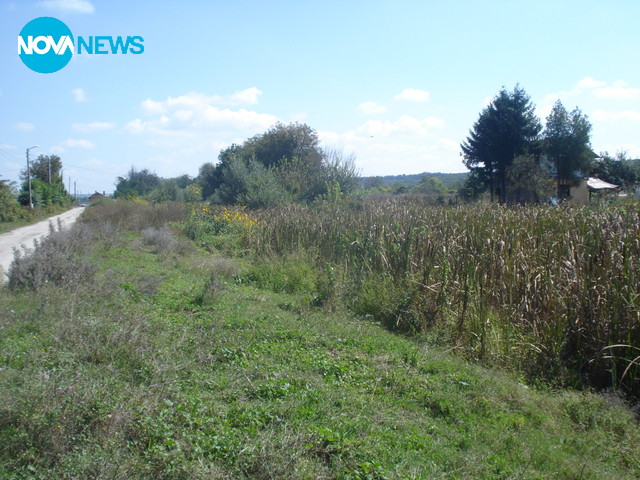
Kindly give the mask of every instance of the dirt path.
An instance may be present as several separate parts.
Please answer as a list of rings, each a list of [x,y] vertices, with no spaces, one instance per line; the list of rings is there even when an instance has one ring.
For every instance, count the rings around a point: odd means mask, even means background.
[[[35,224],[19,228],[4,234],[0,235],[0,282],[6,282],[7,278],[6,274],[13,259],[13,248],[19,248],[23,245],[29,248],[33,246],[33,240],[45,236],[49,231],[49,226],[51,222],[57,228],[58,218],[62,222],[62,226],[65,227],[71,226],[83,211],[85,207],[77,207],[61,214],[42,221]]]

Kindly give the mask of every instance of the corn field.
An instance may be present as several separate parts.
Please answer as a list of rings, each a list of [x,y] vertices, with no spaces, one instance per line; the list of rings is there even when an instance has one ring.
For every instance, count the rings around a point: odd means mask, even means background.
[[[375,202],[317,206],[312,208],[297,206],[257,212],[258,225],[245,235],[246,246],[256,251],[280,255],[305,250],[322,271],[331,273],[332,282],[338,284],[349,305],[400,331],[423,334],[433,331],[445,332],[447,340],[455,348],[481,361],[516,369],[531,378],[562,384],[620,389],[635,395],[640,394],[640,212],[639,206],[554,208],[550,207],[501,207],[494,205],[468,205],[453,207],[427,207],[416,202],[393,199]]]

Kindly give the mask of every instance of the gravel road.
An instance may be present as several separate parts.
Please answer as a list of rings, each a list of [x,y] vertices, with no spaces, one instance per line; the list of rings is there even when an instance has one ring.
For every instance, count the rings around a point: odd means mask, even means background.
[[[7,233],[0,235],[0,282],[6,282],[7,278],[6,274],[13,259],[13,248],[19,248],[23,245],[29,248],[33,246],[33,240],[45,236],[49,231],[49,226],[51,222],[57,229],[58,219],[60,219],[63,227],[67,227],[73,224],[83,211],[85,207],[77,207],[61,214],[31,225],[16,229]]]

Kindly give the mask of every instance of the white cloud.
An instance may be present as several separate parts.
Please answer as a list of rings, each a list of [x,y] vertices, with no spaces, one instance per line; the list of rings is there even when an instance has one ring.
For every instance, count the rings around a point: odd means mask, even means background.
[[[23,131],[33,131],[35,128],[34,124],[33,124],[29,122],[18,122],[12,126],[13,129]]]
[[[601,110],[597,110],[592,113],[591,117],[595,120],[604,121],[615,121],[619,120],[632,121],[640,121],[640,111],[631,110],[627,110],[619,112],[614,112]]]
[[[361,169],[363,175],[374,175],[418,173],[426,171],[458,172],[465,171],[459,156],[459,142],[438,136],[445,124],[444,120],[432,117],[420,119],[404,115],[394,120],[383,121],[379,120],[370,120],[355,128],[342,133],[327,131],[317,132],[323,145],[340,147],[347,152],[355,154],[357,167]]]
[[[308,114],[305,112],[298,112],[300,113],[295,113],[290,115],[290,120],[294,122],[303,122],[308,118]]]
[[[622,80],[615,81],[610,86],[605,82],[595,80],[589,76],[579,81],[573,91],[569,92],[565,92],[565,95],[578,95],[582,93],[586,90],[591,92],[596,98],[601,99],[627,100],[640,99],[640,88],[630,88],[628,83]]]
[[[620,85],[613,84],[613,86],[594,89],[593,92],[594,96],[601,99],[608,99],[627,100],[640,99],[640,88],[632,88]]]
[[[77,139],[69,138],[60,144],[54,146],[50,149],[51,153],[62,153],[66,152],[68,148],[78,148],[91,149],[95,147],[92,141],[81,139]]]
[[[185,109],[195,109],[199,108],[203,105],[235,106],[240,105],[253,105],[258,103],[258,98],[263,92],[254,86],[246,89],[234,92],[233,94],[224,96],[220,95],[207,95],[200,93],[192,92],[176,97],[169,97],[165,100],[159,101],[148,99],[141,102],[141,106],[144,111],[151,114],[160,114],[176,108]]]
[[[90,123],[75,123],[72,125],[72,129],[79,132],[85,133],[89,133],[108,130],[115,128],[116,124],[108,122],[92,122]]]
[[[591,77],[587,77],[582,79],[576,84],[576,88],[581,89],[591,89],[604,86],[607,83],[600,81],[596,80]]]
[[[147,120],[134,119],[125,126],[125,131],[135,135],[146,135],[158,137],[186,137],[193,136],[195,131],[204,130],[208,135],[246,132],[248,136],[267,129],[279,120],[275,116],[245,109],[222,108],[219,104],[240,103],[254,103],[262,92],[256,88],[249,88],[235,93],[226,97],[215,95],[210,96],[194,92],[176,97],[169,97],[164,100],[145,99],[141,104],[142,109],[153,118]]]
[[[386,112],[386,108],[374,102],[369,101],[361,104],[357,107],[359,111],[365,114],[378,114]]]
[[[397,100],[404,100],[416,102],[425,102],[429,101],[430,97],[430,92],[423,90],[416,89],[410,88],[406,88],[399,94],[393,97]]]
[[[238,91],[231,95],[231,101],[240,104],[252,105],[258,103],[258,98],[262,93],[262,91],[255,87],[251,87],[244,90]]]
[[[70,138],[66,140],[61,144],[63,147],[76,148],[81,148],[90,149],[95,147],[92,141],[81,139],[74,139]]]
[[[50,10],[55,10],[61,12],[67,12],[87,14],[94,14],[95,8],[91,2],[87,0],[44,0],[38,4]]]
[[[81,88],[76,88],[70,91],[73,95],[76,102],[85,102],[87,101],[87,97],[85,91]]]
[[[445,126],[445,121],[441,119],[433,117],[429,117],[420,119],[404,115],[395,121],[389,120],[369,120],[364,124],[357,128],[356,131],[372,136],[381,136],[385,137],[392,136],[397,136],[426,137]]]

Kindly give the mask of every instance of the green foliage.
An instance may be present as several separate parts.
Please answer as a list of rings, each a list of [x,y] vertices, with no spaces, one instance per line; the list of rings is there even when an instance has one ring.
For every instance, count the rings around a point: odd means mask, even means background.
[[[11,183],[5,180],[0,180],[0,222],[12,222],[24,218],[25,214],[24,210],[20,206],[14,193],[14,190]]]
[[[31,181],[31,188],[32,192],[31,196],[32,202],[34,207],[47,207],[53,205],[68,205],[72,201],[64,186],[61,182],[57,183],[49,183],[36,178]],[[19,195],[18,199],[21,204],[27,206],[29,205],[29,198],[28,183],[25,182]]]
[[[634,163],[626,158],[626,152],[619,152],[615,158],[609,155],[608,152],[603,152],[594,163],[591,173],[592,175],[609,183],[621,186],[628,191],[632,191],[637,184],[640,183],[640,171]]]
[[[63,179],[61,178],[62,162],[60,157],[54,154],[50,155],[39,155],[35,160],[31,161],[30,166],[31,175],[32,179],[38,179],[43,182],[55,184],[63,183]],[[28,171],[26,169],[21,171],[21,177],[24,181],[28,181]]]
[[[280,162],[298,158],[312,170],[320,168],[323,157],[319,147],[319,142],[317,134],[312,128],[305,124],[295,123],[287,124],[278,123],[265,133],[257,135],[246,141],[240,152],[241,156],[245,158],[252,158],[259,162],[266,167],[278,166]]]
[[[246,161],[239,157],[235,157],[224,166],[221,172],[222,183],[211,198],[213,203],[230,205],[240,204],[255,208],[280,206],[290,202],[290,196],[278,179],[274,169],[270,169],[255,161]]]
[[[465,165],[479,181],[486,186],[492,196],[497,195],[501,203],[506,202],[507,188],[507,170],[517,156],[539,153],[538,137],[542,129],[540,122],[535,113],[535,106],[531,103],[530,98],[522,88],[517,85],[511,93],[503,89],[480,114],[465,142],[461,144]]]
[[[218,165],[203,164],[197,182],[202,188],[204,198],[220,204],[241,204],[253,207],[273,207],[295,202],[309,202],[319,198],[340,197],[353,191],[357,185],[357,174],[353,156],[348,156],[335,149],[320,149],[316,132],[307,125],[297,123],[286,125],[278,123],[268,131],[247,140],[241,145],[234,144],[220,152]]]
[[[145,197],[149,201],[157,203],[164,202],[185,202],[189,203],[201,201],[201,188],[196,184],[196,180],[187,175],[183,175],[175,178],[161,179],[159,185],[149,192]]]
[[[435,177],[431,176],[424,176],[416,187],[412,190],[417,193],[421,193],[429,195],[436,195],[446,193],[446,188],[442,182],[442,181]]]
[[[540,166],[538,161],[532,156],[522,156],[516,158],[513,163],[507,170],[506,177],[507,175],[508,193],[507,200],[511,203],[546,203],[552,195],[552,187],[547,172]]]
[[[585,115],[577,107],[569,114],[559,99],[554,105],[552,110],[546,121],[545,131],[543,135],[544,151],[560,186],[561,181],[575,182],[589,171],[594,156],[590,146],[590,137],[591,125]]]
[[[71,203],[71,196],[67,193],[61,176],[62,162],[60,158],[56,155],[39,155],[35,161],[31,162],[31,200],[34,207],[48,207],[54,205],[65,206]],[[21,191],[18,196],[18,200],[21,205],[30,206],[28,169],[21,172],[21,178],[24,180]]]
[[[114,194],[114,198],[131,199],[144,197],[149,194],[155,189],[161,187],[161,180],[159,176],[147,169],[139,171],[132,167],[125,177],[118,177]]]
[[[308,293],[313,294],[315,290],[318,273],[315,267],[303,253],[296,253],[277,258],[267,258],[254,262],[253,266],[249,269],[242,281],[247,281],[259,287],[271,290],[277,293],[281,292],[288,293]]]

